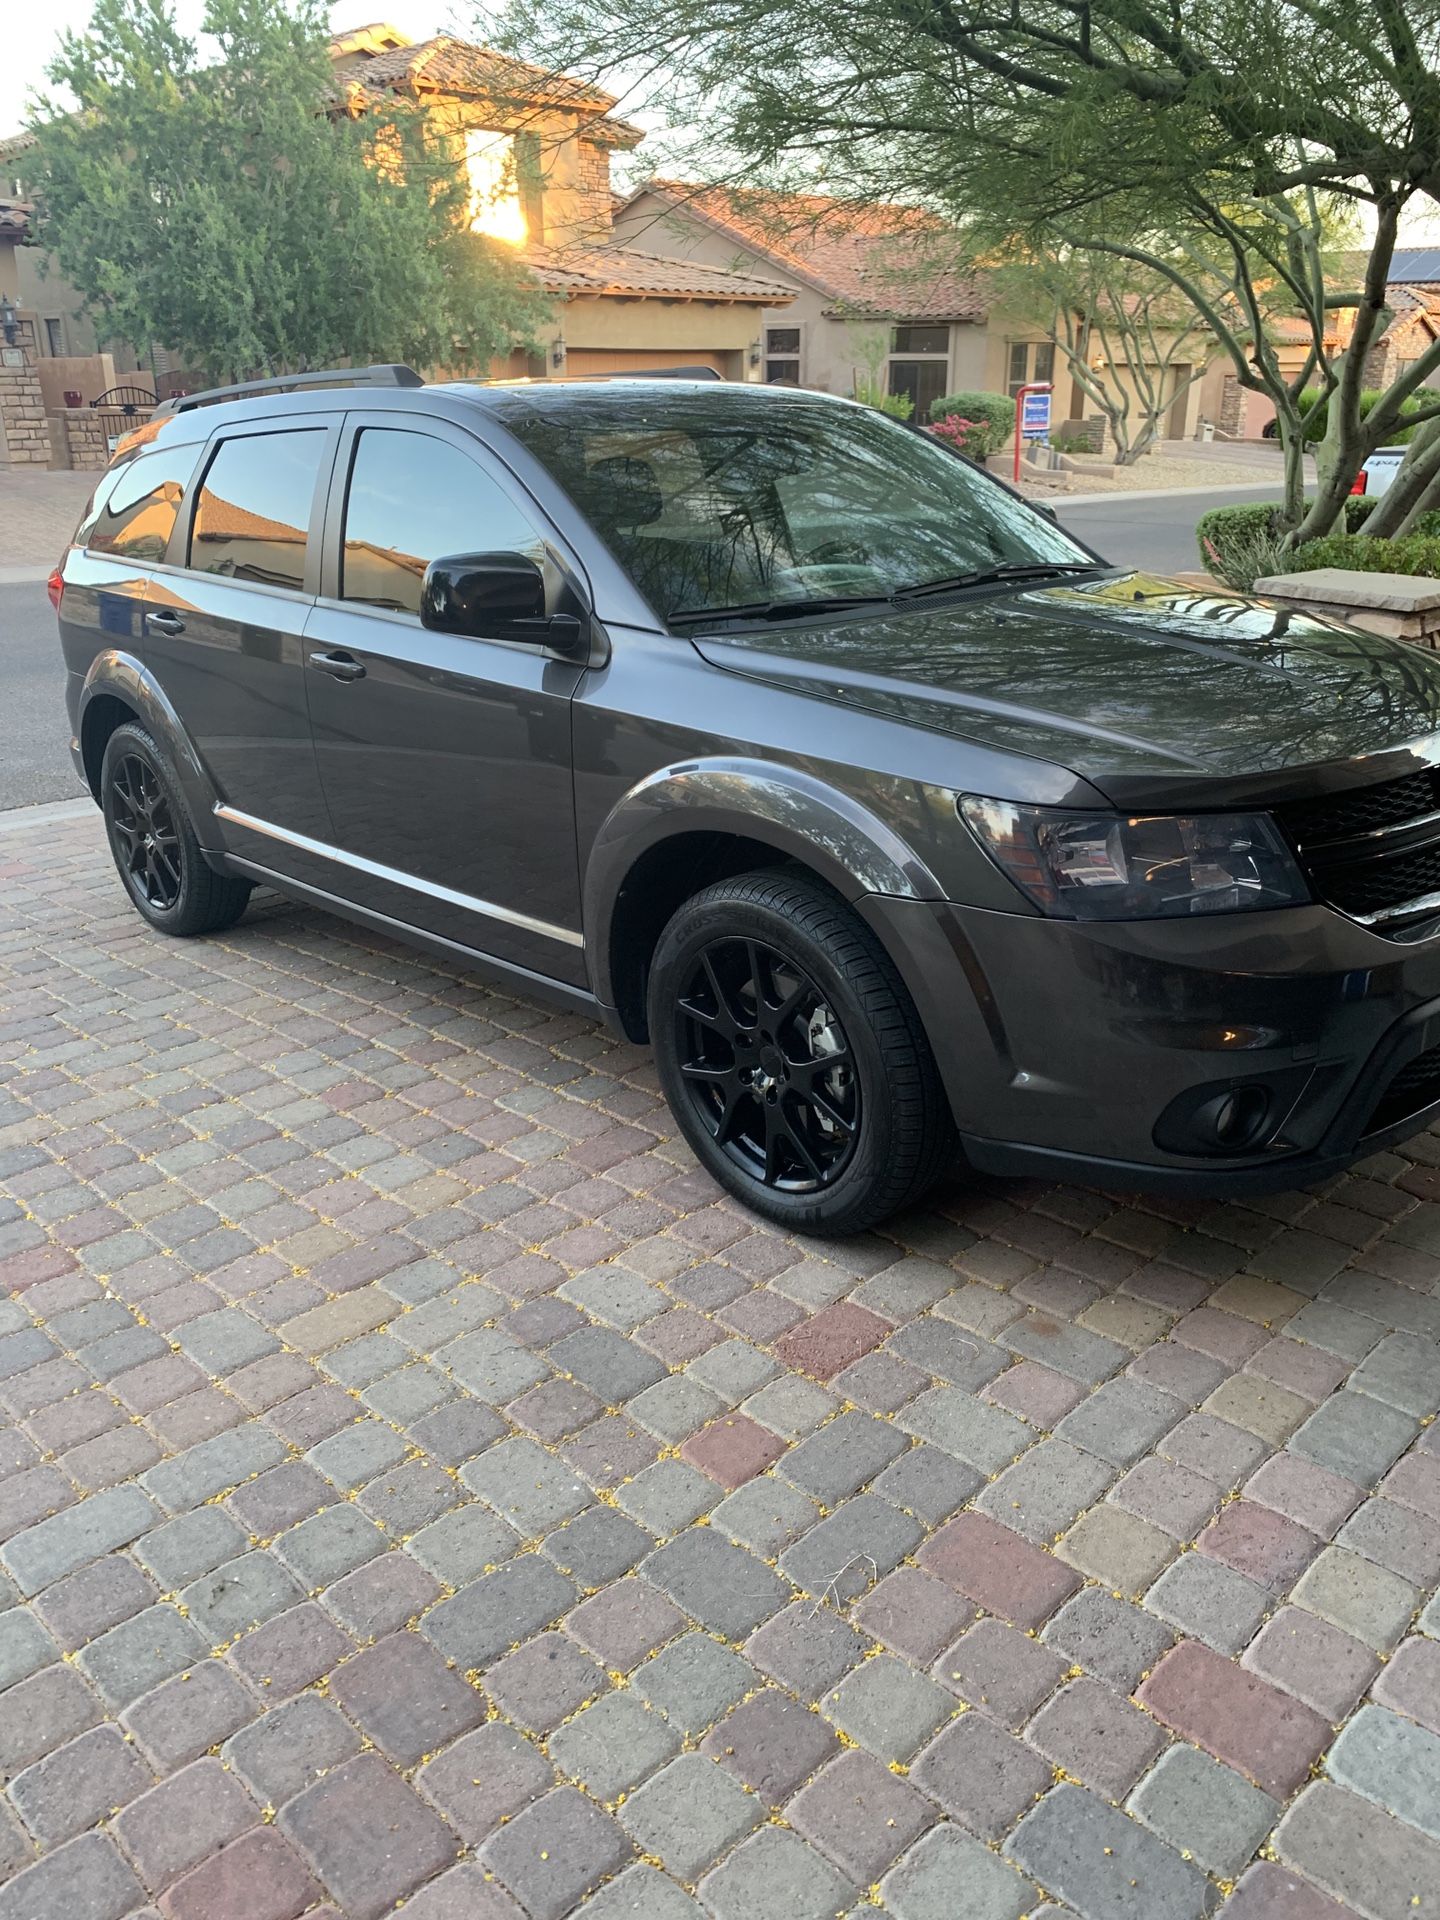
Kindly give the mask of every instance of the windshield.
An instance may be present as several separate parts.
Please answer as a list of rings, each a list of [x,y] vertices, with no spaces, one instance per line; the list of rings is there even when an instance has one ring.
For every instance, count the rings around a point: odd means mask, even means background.
[[[1063,531],[934,441],[873,410],[799,393],[734,386],[678,387],[663,393],[617,384],[518,405],[504,422],[570,494],[656,610],[667,620],[740,608],[752,617],[814,601],[885,599],[900,590],[1012,566],[1062,569],[1096,564]]]

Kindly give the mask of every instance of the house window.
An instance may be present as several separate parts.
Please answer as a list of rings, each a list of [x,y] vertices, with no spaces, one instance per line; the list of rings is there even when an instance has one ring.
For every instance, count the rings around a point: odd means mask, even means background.
[[[510,135],[474,129],[466,132],[466,163],[470,192],[470,224],[473,231],[517,245],[527,240],[527,227],[517,171],[515,141]]]
[[[1038,383],[1053,383],[1056,351],[1053,341],[1013,341],[1009,344],[1007,390],[1012,399],[1023,385]]]
[[[935,325],[910,325],[898,326],[893,330],[892,351],[897,354],[912,355],[949,354],[949,325]]]
[[[912,420],[928,421],[931,404],[944,395],[947,383],[948,358],[929,360],[904,360],[892,358],[889,364],[888,391],[893,395],[908,395],[913,402]]]
[[[801,333],[799,327],[772,327],[765,330],[765,367],[764,376],[766,384],[799,385],[801,369],[800,355]]]
[[[63,326],[62,320],[57,317],[45,317],[44,324],[46,351],[52,357],[62,357],[64,353]]]
[[[902,324],[891,330],[891,350],[887,372],[887,391],[893,395],[907,395],[912,401],[912,418],[918,421],[928,420],[931,404],[945,393],[949,381],[949,324]]]

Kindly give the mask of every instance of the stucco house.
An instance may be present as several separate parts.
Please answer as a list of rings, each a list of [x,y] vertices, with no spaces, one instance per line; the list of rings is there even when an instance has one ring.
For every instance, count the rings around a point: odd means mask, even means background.
[[[857,207],[829,197],[692,185],[655,178],[638,187],[615,211],[613,230],[618,245],[672,261],[766,277],[786,287],[790,301],[762,312],[762,379],[848,394],[860,382],[876,381],[885,392],[909,394],[918,419],[926,416],[932,399],[966,388],[1004,392],[1012,377],[1048,379],[1054,351],[1037,329],[1017,329],[1013,343],[991,331],[983,284],[942,260],[944,229],[931,215],[903,206]]]
[[[646,249],[630,248],[614,229],[611,157],[637,147],[644,133],[615,114],[616,96],[565,75],[551,73],[446,35],[414,44],[392,27],[379,24],[337,37],[332,44],[337,83],[352,110],[363,111],[367,94],[402,93],[423,103],[436,134],[453,142],[456,163],[469,177],[475,227],[520,250],[556,305],[538,357],[491,371],[545,376],[622,370],[627,366],[708,365],[731,380],[759,377],[761,313],[785,308],[792,296],[776,276],[697,261],[667,260]]]
[[[732,379],[758,379],[762,367],[762,313],[781,313],[793,297],[776,276],[663,257],[619,244],[612,227],[611,158],[638,145],[643,131],[617,116],[614,95],[447,35],[415,43],[392,26],[377,23],[334,38],[335,111],[360,113],[384,95],[402,95],[423,105],[434,137],[449,142],[470,186],[473,225],[519,252],[553,300],[551,320],[539,330],[539,352],[468,372],[545,377],[681,364],[703,364]],[[80,392],[85,403],[131,371],[166,394],[185,374],[148,343],[100,342],[76,292],[29,241],[28,218],[18,218],[0,236],[6,282],[24,322],[25,348],[53,409],[64,392]],[[0,141],[0,165],[20,195],[34,136],[22,133]]]

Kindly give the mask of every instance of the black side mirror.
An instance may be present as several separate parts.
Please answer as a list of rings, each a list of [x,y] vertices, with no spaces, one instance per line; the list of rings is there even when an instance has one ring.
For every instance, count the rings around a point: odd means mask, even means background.
[[[428,564],[423,580],[420,607],[421,624],[427,628],[464,636],[542,644],[570,658],[586,653],[589,644],[587,624],[573,615],[546,615],[546,586],[540,566],[528,556],[511,550],[443,556]]]

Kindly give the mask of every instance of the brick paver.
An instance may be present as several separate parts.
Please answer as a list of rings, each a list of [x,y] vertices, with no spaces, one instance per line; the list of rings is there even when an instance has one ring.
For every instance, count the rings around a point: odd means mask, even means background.
[[[222,939],[167,943],[124,906],[94,821],[8,824],[0,858],[0,1920],[370,1920],[401,1906],[421,1920],[793,1915],[1170,1920],[1224,1911],[1244,1920],[1440,1919],[1440,1203],[1431,1200],[1440,1139],[1427,1135],[1315,1190],[1220,1206],[958,1179],[883,1233],[822,1245],[784,1236],[719,1196],[675,1137],[644,1052],[337,922],[264,898]]]

